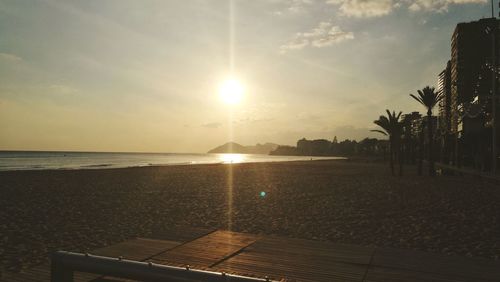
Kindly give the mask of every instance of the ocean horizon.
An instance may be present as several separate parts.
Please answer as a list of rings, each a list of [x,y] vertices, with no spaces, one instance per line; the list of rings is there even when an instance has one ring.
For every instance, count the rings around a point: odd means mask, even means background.
[[[0,151],[0,171],[27,170],[60,170],[93,169],[118,168],[155,166],[182,165],[215,164],[246,163],[275,162],[300,161],[343,159],[342,157],[297,156],[278,156],[258,154],[218,154],[196,153],[154,153],[132,152],[90,152],[68,151]]]

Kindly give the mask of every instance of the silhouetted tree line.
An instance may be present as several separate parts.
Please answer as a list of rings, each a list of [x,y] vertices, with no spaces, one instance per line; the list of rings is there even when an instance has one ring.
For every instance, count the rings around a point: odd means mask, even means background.
[[[438,150],[434,144],[436,140],[437,119],[433,114],[433,109],[443,98],[442,93],[435,91],[435,88],[427,86],[419,90],[417,95],[411,94],[409,95],[426,109],[426,115],[424,116],[417,112],[414,112],[404,115],[400,112],[386,110],[386,115],[381,115],[374,123],[381,129],[371,130],[380,133],[388,137],[388,140],[381,140],[374,138],[365,138],[359,142],[347,139],[338,143],[336,136],[332,141],[324,139],[308,140],[304,138],[298,141],[296,147],[290,146],[278,146],[278,148],[269,154],[273,155],[331,156],[353,156],[357,155],[364,156],[383,156],[386,160],[386,154],[389,158],[389,163],[392,175],[395,175],[395,163],[399,165],[398,175],[403,175],[403,164],[417,164],[418,174],[422,176],[423,164],[425,158],[428,164],[428,175],[433,176],[436,174],[434,162]]]
[[[312,156],[353,156],[357,155],[368,156],[385,156],[388,150],[389,144],[388,140],[381,140],[374,138],[366,138],[358,142],[355,140],[346,139],[338,143],[337,136],[331,141],[325,139],[309,140],[304,138],[298,141],[296,147],[292,146],[278,146],[278,148],[270,153],[272,155],[289,155]]]
[[[395,175],[395,162],[399,163],[399,175],[403,175],[403,163],[418,163],[417,169],[419,175],[422,175],[423,160],[426,159],[428,163],[429,176],[435,176],[435,169],[434,162],[436,153],[435,144],[436,118],[432,112],[434,108],[443,98],[442,93],[436,92],[434,87],[425,86],[422,90],[418,90],[418,95],[410,94],[410,96],[427,109],[426,116],[422,117],[418,112],[415,112],[402,116],[402,112],[397,113],[393,111],[386,110],[387,116],[381,115],[374,123],[380,127],[380,130],[371,130],[389,137],[389,159],[391,174]]]

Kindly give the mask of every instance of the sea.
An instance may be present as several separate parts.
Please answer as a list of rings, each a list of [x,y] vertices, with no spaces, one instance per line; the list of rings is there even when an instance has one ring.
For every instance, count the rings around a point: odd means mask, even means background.
[[[200,154],[178,153],[126,153],[104,152],[73,152],[51,151],[0,151],[0,171],[23,170],[61,170],[84,169],[95,169],[137,167],[156,166],[181,165],[215,164],[219,163],[223,164],[242,163],[277,162],[322,160],[335,159],[344,159],[339,157],[295,156],[277,156],[253,154]]]

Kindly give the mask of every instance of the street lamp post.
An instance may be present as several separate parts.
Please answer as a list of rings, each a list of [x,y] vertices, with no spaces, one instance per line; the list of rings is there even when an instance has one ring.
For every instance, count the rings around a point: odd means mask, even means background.
[[[496,93],[496,73],[497,69],[496,58],[496,43],[495,45],[496,37],[496,31],[497,27],[495,22],[495,29],[492,34],[492,59],[493,63],[492,78],[492,172],[496,174],[497,166],[497,141],[496,118],[496,104],[497,100]]]
[[[495,174],[497,170],[497,123],[496,119],[497,101],[496,89],[497,71],[496,48],[496,35],[498,28],[498,24],[494,15],[493,0],[492,1],[492,12],[494,23],[492,33],[492,91],[491,96],[492,94],[492,173]]]

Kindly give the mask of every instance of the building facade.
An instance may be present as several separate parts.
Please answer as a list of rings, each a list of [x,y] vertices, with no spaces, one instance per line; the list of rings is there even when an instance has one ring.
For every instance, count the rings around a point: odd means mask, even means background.
[[[404,160],[408,163],[415,163],[417,158],[418,150],[423,144],[422,137],[423,139],[422,126],[422,115],[418,112],[411,112],[413,113],[404,114],[401,119],[403,124],[402,139],[402,148],[401,148]]]
[[[481,159],[488,154],[487,150],[491,150],[491,139],[492,123],[491,114],[492,110],[491,99],[492,82],[494,78],[492,70],[498,64],[498,60],[493,61],[493,50],[498,53],[498,48],[500,40],[499,26],[500,20],[493,18],[488,18],[473,22],[457,24],[451,39],[450,82],[451,91],[449,103],[450,107],[449,128],[454,140],[454,154],[459,165],[463,162],[467,165],[477,166],[479,162],[485,163]],[[443,88],[446,92],[446,80],[447,72],[442,73]],[[441,114],[446,120],[446,102],[445,100]],[[488,131],[491,138],[488,138]]]
[[[451,61],[448,61],[445,69],[439,74],[438,78],[437,91],[443,97],[439,104],[439,110],[436,139],[439,150],[439,157],[440,161],[448,165],[453,158],[454,146],[452,128],[452,124],[457,125],[457,121],[452,121],[451,91]],[[457,116],[453,116],[453,118],[458,118]]]

